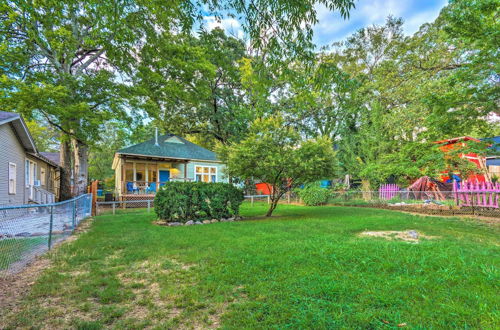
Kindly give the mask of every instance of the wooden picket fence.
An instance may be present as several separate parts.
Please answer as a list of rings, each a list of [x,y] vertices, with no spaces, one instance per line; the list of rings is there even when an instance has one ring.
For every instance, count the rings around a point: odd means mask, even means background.
[[[388,200],[392,199],[393,198],[399,194],[400,188],[397,184],[384,184],[379,187],[379,199]]]
[[[483,182],[483,183],[463,182],[459,185],[458,183],[454,183],[454,193],[456,205],[481,207],[492,208],[499,208],[500,194],[500,183]]]

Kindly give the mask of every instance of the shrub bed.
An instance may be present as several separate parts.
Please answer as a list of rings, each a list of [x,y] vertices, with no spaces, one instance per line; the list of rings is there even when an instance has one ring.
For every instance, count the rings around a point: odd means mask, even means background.
[[[168,182],[156,193],[154,204],[156,213],[159,218],[168,222],[180,222],[184,223],[190,220],[219,219],[233,217],[239,215],[239,207],[244,199],[243,192],[239,189],[230,184],[224,183],[181,182]]]

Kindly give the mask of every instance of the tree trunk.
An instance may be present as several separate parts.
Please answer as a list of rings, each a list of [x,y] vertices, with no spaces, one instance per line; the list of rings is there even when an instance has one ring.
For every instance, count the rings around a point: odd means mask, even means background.
[[[70,143],[63,136],[61,140],[60,147],[60,164],[61,168],[60,173],[60,200],[63,201],[72,198],[71,179],[72,170],[71,163],[71,156]]]
[[[88,178],[88,146],[75,139],[72,139],[74,164],[74,195],[78,196],[87,192]]]
[[[270,207],[269,208],[266,214],[266,217],[268,217],[272,216],[272,214],[277,205],[278,201],[271,201]]]
[[[367,179],[362,179],[362,187],[363,193],[362,191],[363,197],[364,201],[368,201],[372,200],[371,185],[369,180]]]

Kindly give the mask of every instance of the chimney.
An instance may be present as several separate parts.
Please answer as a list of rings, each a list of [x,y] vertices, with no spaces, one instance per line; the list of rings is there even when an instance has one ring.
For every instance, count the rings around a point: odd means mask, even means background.
[[[158,139],[158,129],[156,126],[155,131],[155,146],[159,146]]]

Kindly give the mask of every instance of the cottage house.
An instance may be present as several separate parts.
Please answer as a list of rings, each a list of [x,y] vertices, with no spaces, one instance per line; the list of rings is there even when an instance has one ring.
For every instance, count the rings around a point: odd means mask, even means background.
[[[151,198],[162,184],[171,181],[229,182],[224,173],[225,165],[218,159],[215,153],[173,134],[166,134],[154,138],[148,141],[118,150],[115,154],[112,167],[115,171],[115,190],[121,200],[145,198]]]
[[[60,180],[59,178],[60,168],[58,164],[38,151],[25,123],[21,116],[15,113],[0,111],[0,205],[36,203],[40,204],[58,201],[59,193]]]

